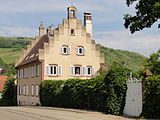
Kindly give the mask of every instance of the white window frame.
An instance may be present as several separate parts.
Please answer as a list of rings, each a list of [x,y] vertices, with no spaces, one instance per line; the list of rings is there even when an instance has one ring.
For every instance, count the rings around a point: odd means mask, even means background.
[[[60,53],[64,55],[68,55],[71,54],[71,47],[66,45],[63,45],[61,48],[61,49]],[[66,52],[64,52],[64,49],[66,49]]]
[[[46,75],[49,76],[61,76],[62,74],[62,65],[48,65],[47,63],[46,68]],[[55,74],[55,70],[56,68],[56,72]],[[51,72],[52,72],[52,73],[51,74]]]
[[[71,75],[74,76],[82,76],[82,66],[76,65],[74,66],[72,66],[71,69]],[[76,67],[79,67],[80,68],[79,73],[80,71],[80,74],[76,74]]]
[[[56,65],[50,65],[50,75],[53,76],[57,76],[58,74],[58,66]],[[51,68],[52,70],[53,73],[51,73]],[[55,69],[56,69],[57,70],[55,70]],[[55,72],[56,71],[56,74]]]
[[[76,54],[79,55],[85,55],[86,53],[86,48],[82,46],[78,46],[80,47],[76,47]],[[82,53],[80,53],[80,49],[82,49]]]
[[[93,71],[93,67],[89,66],[87,67],[86,68],[86,76],[92,76],[92,71],[93,73],[92,69]],[[88,74],[89,71],[87,70],[90,69],[90,74]]]

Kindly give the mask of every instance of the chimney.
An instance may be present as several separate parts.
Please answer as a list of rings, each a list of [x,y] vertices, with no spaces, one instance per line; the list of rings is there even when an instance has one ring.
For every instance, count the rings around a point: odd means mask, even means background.
[[[39,36],[41,37],[45,35],[45,29],[42,21],[39,28]]]
[[[84,26],[86,26],[86,30],[88,34],[89,32],[92,38],[93,33],[92,32],[92,17],[91,13],[84,13]]]
[[[46,31],[46,32],[48,35],[51,31],[51,26],[49,26]]]

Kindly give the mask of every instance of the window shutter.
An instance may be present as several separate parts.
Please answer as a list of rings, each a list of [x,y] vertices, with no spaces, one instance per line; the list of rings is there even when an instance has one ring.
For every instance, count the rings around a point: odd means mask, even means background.
[[[80,48],[76,47],[76,54],[79,54],[79,49]]]
[[[32,84],[31,89],[31,95],[34,95],[34,86]]]
[[[68,54],[71,54],[71,47],[69,45],[68,50]]]
[[[64,46],[60,47],[60,54],[63,54],[63,47]]]
[[[36,85],[36,96],[40,95],[39,94],[39,87],[40,86]]]
[[[86,76],[86,66],[82,66],[82,76]]]
[[[95,75],[95,69],[96,68],[92,67],[92,75]]]
[[[58,75],[62,75],[62,65],[58,65]]]
[[[19,93],[21,96],[22,92],[22,87],[20,85],[19,90],[20,88]]]
[[[86,55],[86,47],[84,47],[83,52],[84,55]]]
[[[49,75],[50,73],[50,67],[47,63],[46,68],[46,75]]]
[[[74,76],[74,72],[75,74],[74,70],[75,72],[74,67],[72,64],[70,67],[70,75],[73,76]]]

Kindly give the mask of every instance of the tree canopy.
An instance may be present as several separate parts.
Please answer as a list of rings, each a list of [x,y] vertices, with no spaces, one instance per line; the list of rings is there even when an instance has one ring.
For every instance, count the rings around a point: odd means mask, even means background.
[[[152,73],[156,75],[160,75],[160,50],[157,51],[157,52],[150,55],[150,57],[147,62],[146,67],[147,68],[150,70],[151,70]]]
[[[158,20],[160,17],[160,0],[126,0],[126,5],[127,3],[128,7],[134,3],[136,3],[135,10],[136,8],[136,12],[135,15],[125,14],[124,18],[125,22],[124,24],[125,28],[130,29],[131,33],[135,33],[137,31],[143,30],[145,28],[150,28],[154,23],[158,22]],[[159,29],[160,25],[159,23],[158,27]]]

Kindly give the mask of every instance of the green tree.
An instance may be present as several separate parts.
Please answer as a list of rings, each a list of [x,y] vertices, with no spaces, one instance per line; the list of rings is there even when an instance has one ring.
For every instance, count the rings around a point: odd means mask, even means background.
[[[124,24],[125,28],[130,29],[131,33],[133,33],[137,31],[143,30],[145,28],[150,28],[153,24],[157,22],[160,17],[160,0],[126,0],[126,4],[129,6],[133,4],[134,3],[136,3],[136,8],[135,6],[136,12],[136,14],[132,16],[132,15],[128,14],[127,13],[124,17],[125,22]],[[160,24],[157,26],[160,27]]]
[[[4,90],[2,92],[2,99],[3,105],[7,106],[6,105],[12,106],[13,105],[17,105],[17,88],[15,84],[14,83],[15,79],[11,77],[9,78],[8,79],[5,83],[4,88]]]
[[[160,74],[160,50],[157,51],[157,52],[150,55],[150,57],[147,62],[146,67],[146,68],[150,70],[153,74],[158,75]]]

